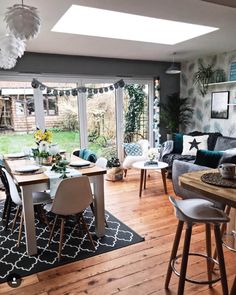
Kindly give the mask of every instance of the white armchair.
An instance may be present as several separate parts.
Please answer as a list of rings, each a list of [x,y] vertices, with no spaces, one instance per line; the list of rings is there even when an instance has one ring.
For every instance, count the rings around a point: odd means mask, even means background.
[[[150,147],[149,141],[145,139],[141,139],[134,143],[126,143],[124,144],[125,158],[123,162],[124,175],[126,178],[127,172],[127,170],[132,168],[133,163],[139,161],[144,161],[148,160],[148,155],[147,157],[149,147]]]

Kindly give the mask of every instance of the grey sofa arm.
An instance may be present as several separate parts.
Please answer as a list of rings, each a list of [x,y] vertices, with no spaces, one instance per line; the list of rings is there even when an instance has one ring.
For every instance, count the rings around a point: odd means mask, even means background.
[[[162,144],[160,152],[160,161],[162,161],[163,156],[167,154],[169,154],[173,151],[174,145],[174,144],[173,140],[169,140],[167,141],[166,141]]]

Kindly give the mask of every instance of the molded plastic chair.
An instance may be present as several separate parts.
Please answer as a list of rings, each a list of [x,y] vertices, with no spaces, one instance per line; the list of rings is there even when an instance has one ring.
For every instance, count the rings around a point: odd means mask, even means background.
[[[172,197],[168,198],[175,208],[176,216],[179,220],[179,221],[174,242],[168,267],[165,284],[165,288],[168,289],[169,283],[171,278],[172,270],[179,276],[178,295],[184,294],[185,281],[200,284],[209,284],[210,286],[217,281],[221,279],[222,289],[224,295],[228,294],[228,288],[222,244],[220,229],[220,224],[229,222],[229,216],[221,210],[214,207],[213,203],[203,199],[196,199],[176,200]],[[186,277],[188,259],[189,255],[195,255],[205,257],[207,260],[207,265],[208,281],[202,281],[200,282]],[[189,253],[190,243],[193,223],[203,223],[206,227],[206,245],[207,255],[196,253]],[[220,273],[221,277],[214,280],[212,278],[212,271],[211,264],[215,262],[211,256],[211,223],[214,227],[214,230],[216,245],[218,256]],[[174,266],[175,261],[182,255],[176,256],[184,223],[187,225],[186,230],[184,243],[180,273],[177,272]]]
[[[99,157],[96,162],[96,164],[95,162],[96,166],[100,167],[104,169],[106,169],[107,163],[107,159],[103,157]]]
[[[52,228],[50,234],[48,245],[50,245],[53,234],[58,217],[61,219],[60,228],[60,241],[59,246],[58,261],[61,257],[63,238],[64,232],[64,224],[66,216],[75,215],[77,218],[78,224],[82,223],[83,226],[92,244],[94,251],[95,249],[94,242],[86,224],[83,217],[83,211],[93,202],[93,198],[89,180],[87,176],[78,176],[80,177],[75,177],[64,179],[62,181],[59,185],[57,189],[53,203],[47,204],[44,208],[49,212],[56,214]]]
[[[7,185],[9,189],[9,192],[11,200],[17,205],[17,210],[13,221],[12,228],[12,232],[13,232],[16,222],[17,218],[21,212],[20,228],[19,231],[17,246],[19,246],[22,233],[23,221],[24,216],[22,210],[22,202],[20,194],[14,181],[12,177],[5,168],[1,168],[3,173],[4,173],[7,181]],[[40,205],[45,204],[52,201],[51,200],[50,195],[33,192],[32,196],[34,205]],[[45,215],[45,220],[47,221],[46,217]]]

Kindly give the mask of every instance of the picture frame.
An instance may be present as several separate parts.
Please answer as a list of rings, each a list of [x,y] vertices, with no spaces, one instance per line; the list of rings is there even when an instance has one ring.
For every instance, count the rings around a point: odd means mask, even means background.
[[[211,118],[220,119],[228,119],[229,111],[229,96],[230,92],[228,91],[221,91],[217,92],[212,92],[211,99]]]

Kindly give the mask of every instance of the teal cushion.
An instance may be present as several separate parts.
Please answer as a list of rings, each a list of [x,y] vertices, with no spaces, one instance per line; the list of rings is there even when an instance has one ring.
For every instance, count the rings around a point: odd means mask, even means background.
[[[125,153],[126,155],[137,156],[141,156],[142,154],[142,149],[140,145],[141,144],[135,143],[124,143],[124,147]]]
[[[174,145],[173,152],[171,153],[181,154],[183,150],[183,134],[181,133],[174,133],[172,138],[173,138]]]
[[[199,150],[197,152],[196,159],[194,163],[195,164],[202,166],[204,166],[212,168],[217,168],[219,164],[219,162],[222,156],[223,156],[223,152],[221,151],[200,150]]]
[[[94,152],[93,152],[88,149],[84,149],[80,150],[80,157],[85,160],[95,163],[97,159],[97,158]]]

